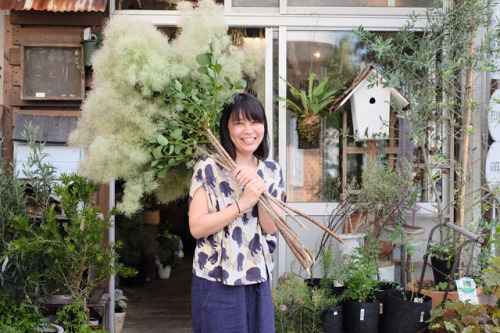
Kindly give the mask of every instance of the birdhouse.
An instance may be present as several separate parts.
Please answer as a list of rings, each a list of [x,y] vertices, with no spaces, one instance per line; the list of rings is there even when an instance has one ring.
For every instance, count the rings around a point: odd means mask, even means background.
[[[358,76],[337,102],[333,106],[333,111],[339,109],[346,101],[350,100],[351,106],[352,119],[356,141],[373,140],[380,140],[388,137],[389,133],[389,128],[388,124],[390,117],[390,109],[394,102],[403,107],[409,103],[396,88],[388,87],[384,87],[380,80],[380,74],[375,67],[371,66],[364,69]],[[378,83],[369,88],[370,84],[378,80]]]

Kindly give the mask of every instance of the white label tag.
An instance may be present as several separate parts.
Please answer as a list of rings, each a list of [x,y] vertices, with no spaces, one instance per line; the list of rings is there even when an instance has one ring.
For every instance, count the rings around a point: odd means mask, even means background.
[[[383,303],[380,303],[380,305],[379,314],[383,314]]]
[[[333,313],[334,316],[337,316],[338,314],[337,310],[336,312],[335,310]]]
[[[35,95],[35,97],[39,98],[43,98],[45,97],[45,93],[43,92],[36,92]]]
[[[365,309],[361,309],[360,312],[360,321],[364,321],[364,317]]]
[[[479,302],[476,291],[476,285],[474,280],[470,278],[466,277],[464,277],[460,279],[455,281],[457,288],[459,298],[463,303],[467,300],[472,304],[479,304]]]
[[[420,322],[423,322],[424,320],[424,316],[425,312],[422,311],[421,314],[420,318]]]

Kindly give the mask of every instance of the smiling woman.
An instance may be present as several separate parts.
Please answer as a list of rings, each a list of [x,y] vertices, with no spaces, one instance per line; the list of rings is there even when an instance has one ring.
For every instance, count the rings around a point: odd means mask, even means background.
[[[211,157],[204,158],[196,164],[190,190],[189,224],[192,234],[197,240],[193,264],[192,300],[193,332],[201,332],[202,328],[210,332],[226,331],[243,332],[274,332],[273,306],[269,281],[274,265],[273,253],[276,248],[276,235],[277,227],[263,208],[259,198],[266,191],[274,197],[280,199],[284,193],[281,168],[277,162],[267,159],[269,152],[267,124],[264,110],[261,104],[255,97],[245,93],[234,94],[233,103],[225,105],[220,122],[220,131],[221,143],[238,167],[232,172],[224,169]]]

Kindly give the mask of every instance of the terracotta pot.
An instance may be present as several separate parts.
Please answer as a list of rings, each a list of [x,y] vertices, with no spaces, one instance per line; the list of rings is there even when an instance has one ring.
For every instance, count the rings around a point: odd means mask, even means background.
[[[143,214],[143,223],[147,225],[158,225],[160,221],[160,211],[158,210],[152,210],[154,211],[148,210],[144,210],[142,216]]]
[[[443,299],[444,293],[444,291],[434,291],[422,288],[421,293],[431,298],[432,298],[432,307],[436,307]],[[418,287],[419,285],[420,279],[419,279],[412,281],[414,282],[413,287],[411,281],[407,283],[407,290],[412,291],[418,291]],[[458,299],[458,292],[456,291],[449,291],[447,296],[447,300],[448,299],[453,301]],[[428,278],[424,279],[424,284],[431,281],[433,282],[435,281],[431,278]]]

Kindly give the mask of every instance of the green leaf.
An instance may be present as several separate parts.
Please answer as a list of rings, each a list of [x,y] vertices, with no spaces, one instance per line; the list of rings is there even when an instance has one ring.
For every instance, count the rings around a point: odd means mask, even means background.
[[[168,171],[168,169],[164,169],[162,170],[158,173],[158,177],[161,178],[165,178]]]
[[[159,159],[163,156],[162,151],[163,146],[160,146],[156,147],[153,151],[153,155],[155,159]]]
[[[214,67],[215,70],[217,74],[220,74],[221,70],[222,70],[222,66],[220,64],[216,64]]]
[[[161,146],[165,146],[168,145],[169,142],[167,138],[161,134],[157,137],[157,141]]]
[[[209,65],[210,63],[210,59],[207,53],[203,54],[199,54],[196,58],[197,63],[201,65]]]
[[[234,83],[234,88],[237,89],[245,89],[247,85],[247,82],[246,81],[242,79],[243,80],[239,80]]]
[[[181,128],[177,128],[177,130],[176,128],[172,134],[172,137],[175,139],[179,139],[182,135],[182,130]]]
[[[182,87],[183,87],[181,83],[177,80],[175,80],[175,85],[174,85],[176,90],[178,91],[182,91]]]

